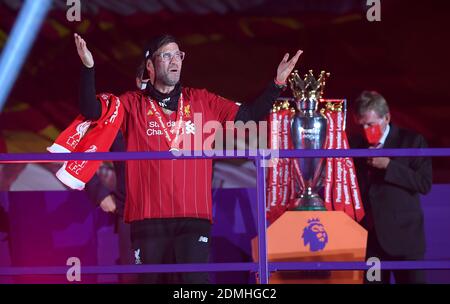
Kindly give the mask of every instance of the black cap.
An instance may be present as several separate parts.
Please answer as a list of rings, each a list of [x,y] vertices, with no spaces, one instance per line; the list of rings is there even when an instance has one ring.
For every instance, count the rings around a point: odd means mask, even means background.
[[[177,39],[173,36],[168,34],[164,34],[156,37],[151,40],[147,45],[144,52],[144,58],[147,59],[151,58],[155,52],[157,50],[161,47],[167,44],[172,43],[178,43]]]

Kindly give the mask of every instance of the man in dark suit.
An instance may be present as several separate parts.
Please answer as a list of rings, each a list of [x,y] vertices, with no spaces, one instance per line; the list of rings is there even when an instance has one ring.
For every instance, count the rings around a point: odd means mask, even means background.
[[[426,194],[430,191],[432,183],[432,168],[431,159],[427,157],[404,157],[400,158],[378,157],[374,158],[362,158],[356,159],[357,173],[366,214],[363,224],[368,231],[366,258],[376,257],[382,260],[409,261],[420,260],[424,258],[426,246],[424,228],[424,219],[420,201],[419,194]],[[364,91],[356,100],[354,112],[354,118],[365,135],[359,140],[353,140],[352,148],[427,148],[426,141],[421,135],[399,128],[390,122],[391,118],[387,102],[379,93],[375,92]],[[397,283],[426,283],[424,271],[416,270],[399,270],[389,271],[381,271],[381,283],[389,283],[391,271]],[[370,283],[366,275],[366,283]]]

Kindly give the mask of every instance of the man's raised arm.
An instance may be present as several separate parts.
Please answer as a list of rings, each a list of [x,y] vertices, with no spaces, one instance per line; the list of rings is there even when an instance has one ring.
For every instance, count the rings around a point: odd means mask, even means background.
[[[85,40],[75,33],[74,36],[75,42],[77,49],[78,54],[83,64],[81,73],[79,98],[79,102],[80,112],[86,119],[93,120],[100,118],[101,114],[101,104],[97,101],[96,97],[95,82],[95,77],[94,62],[92,54],[87,47]]]
[[[254,102],[243,104],[239,109],[234,120],[243,122],[252,121],[258,121],[268,114],[272,108],[273,104],[280,95],[283,89],[287,84],[287,80],[303,52],[302,50],[298,50],[296,54],[289,60],[289,54],[285,54],[277,69],[277,74],[274,80],[269,84],[265,90]]]

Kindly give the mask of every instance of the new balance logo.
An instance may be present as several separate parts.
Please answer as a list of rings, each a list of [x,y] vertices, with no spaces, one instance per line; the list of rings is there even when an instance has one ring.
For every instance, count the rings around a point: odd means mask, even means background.
[[[170,96],[169,98],[164,99],[158,102],[161,107],[165,107],[167,106],[167,102],[171,101],[170,100]]]
[[[208,237],[202,236],[201,235],[198,241],[199,242],[208,243]]]
[[[140,257],[140,249],[138,249],[134,251],[135,260],[135,264],[137,265],[142,264],[142,261]]]

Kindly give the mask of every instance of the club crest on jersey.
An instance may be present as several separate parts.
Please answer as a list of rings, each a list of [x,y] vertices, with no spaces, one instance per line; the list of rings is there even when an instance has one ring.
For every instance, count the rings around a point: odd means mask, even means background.
[[[187,118],[191,117],[191,112],[190,105],[186,105],[184,108],[184,112]]]

